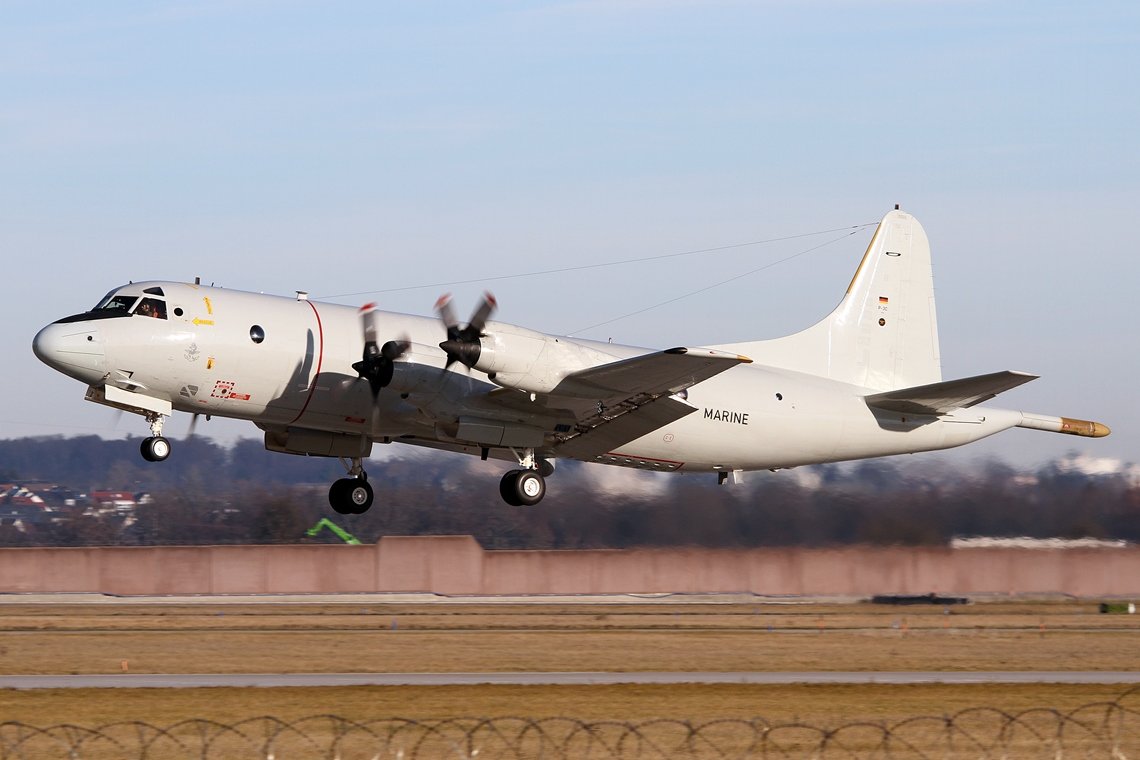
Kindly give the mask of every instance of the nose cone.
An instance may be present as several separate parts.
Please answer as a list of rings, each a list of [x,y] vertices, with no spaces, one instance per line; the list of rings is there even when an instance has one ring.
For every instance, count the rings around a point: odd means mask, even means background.
[[[46,326],[37,333],[32,343],[33,352],[44,363],[62,373],[91,384],[99,381],[105,374],[105,359],[103,346],[97,330],[89,324],[78,323],[57,323]]]

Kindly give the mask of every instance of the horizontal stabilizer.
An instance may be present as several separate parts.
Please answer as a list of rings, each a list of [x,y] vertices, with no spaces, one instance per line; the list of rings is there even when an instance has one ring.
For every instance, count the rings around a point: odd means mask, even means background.
[[[866,396],[866,404],[875,408],[911,414],[934,415],[943,415],[958,409],[970,407],[988,400],[1001,393],[1038,378],[1038,376],[1016,371],[1004,371],[989,374],[884,392]]]

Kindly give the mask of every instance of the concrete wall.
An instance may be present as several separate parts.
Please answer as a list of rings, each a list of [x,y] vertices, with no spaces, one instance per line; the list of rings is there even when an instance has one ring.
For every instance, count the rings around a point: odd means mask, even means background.
[[[273,546],[37,548],[0,549],[0,593],[89,592],[131,595],[429,592],[454,595],[486,595],[749,592],[764,595],[817,595],[868,596],[876,594],[1065,594],[1079,597],[1140,596],[1140,549],[879,548],[710,550],[698,548],[560,551],[484,551],[471,536],[448,537],[386,537],[374,546],[303,545]]]

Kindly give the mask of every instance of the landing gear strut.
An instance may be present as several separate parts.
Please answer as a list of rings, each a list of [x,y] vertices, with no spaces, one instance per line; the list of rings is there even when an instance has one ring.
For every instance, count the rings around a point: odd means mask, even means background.
[[[171,452],[171,445],[168,439],[162,436],[163,420],[161,415],[153,412],[149,412],[145,415],[153,436],[143,439],[140,446],[140,453],[145,460],[151,462],[161,462],[168,458]]]
[[[512,506],[532,506],[538,504],[543,498],[546,492],[545,477],[553,472],[553,461],[536,459],[533,449],[516,450],[511,448],[523,469],[512,470],[505,474],[500,483],[500,495],[506,503]]]
[[[346,467],[349,477],[336,480],[329,489],[329,503],[333,510],[339,514],[361,514],[365,512],[372,506],[374,499],[374,492],[367,480],[367,476],[362,466],[362,459],[354,456],[349,464],[341,460]]]

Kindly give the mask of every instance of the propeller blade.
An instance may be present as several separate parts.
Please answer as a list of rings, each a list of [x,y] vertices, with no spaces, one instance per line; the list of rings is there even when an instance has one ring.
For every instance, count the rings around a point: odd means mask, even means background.
[[[394,362],[404,354],[410,346],[410,342],[406,336],[396,341],[388,341],[380,346],[379,339],[381,331],[380,314],[372,302],[361,307],[360,314],[364,342],[361,360],[351,365],[360,378],[369,382],[375,405],[379,392],[391,382],[394,371]]]
[[[483,336],[483,331],[488,320],[497,307],[497,302],[491,293],[485,292],[480,303],[476,308],[468,324],[461,328],[455,319],[449,294],[442,297],[436,302],[436,309],[447,329],[447,339],[438,345],[447,354],[447,360],[444,367],[445,372],[453,363],[459,362],[470,369],[478,362],[482,349],[480,340]]]
[[[449,338],[458,331],[458,321],[455,315],[451,302],[451,294],[443,294],[437,301],[435,305],[435,310],[446,328]]]
[[[368,303],[361,307],[359,311],[361,320],[364,339],[367,344],[369,342],[378,343],[378,329],[377,320],[379,316],[374,303]]]
[[[493,295],[489,292],[485,292],[482,300],[473,315],[467,327],[468,331],[475,333],[477,337],[481,336],[486,323],[490,316],[497,307],[497,303]]]
[[[201,413],[193,413],[191,419],[186,436],[186,440],[194,439],[197,424]]]

